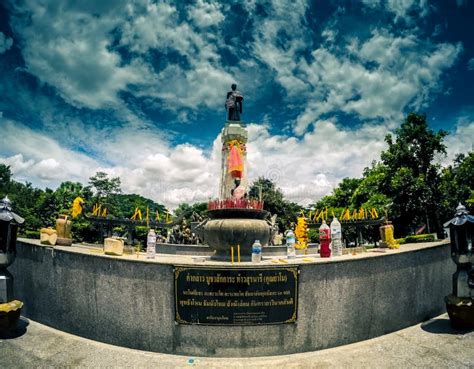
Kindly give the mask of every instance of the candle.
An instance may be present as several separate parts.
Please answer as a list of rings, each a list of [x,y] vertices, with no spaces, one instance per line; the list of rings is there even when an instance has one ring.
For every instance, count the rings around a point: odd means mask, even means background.
[[[239,264],[241,260],[240,259],[240,245],[237,246],[238,258],[238,262]]]
[[[234,249],[231,245],[231,261],[233,265],[234,263]]]

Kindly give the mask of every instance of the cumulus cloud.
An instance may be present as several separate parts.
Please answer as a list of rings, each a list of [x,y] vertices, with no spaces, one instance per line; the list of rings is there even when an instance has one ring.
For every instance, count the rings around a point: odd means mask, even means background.
[[[425,0],[362,0],[363,4],[371,8],[380,8],[384,9],[393,14],[395,23],[402,20],[409,23],[413,21],[413,17],[425,17],[429,14],[430,10],[429,3]]]
[[[249,32],[248,40],[228,31],[231,20],[232,6],[208,0],[201,0],[182,6],[171,3],[142,0],[133,3],[117,2],[103,2],[97,8],[89,1],[66,5],[58,0],[44,4],[29,0],[23,3],[12,5],[16,11],[11,23],[23,44],[22,51],[28,71],[55,88],[66,101],[80,107],[118,109],[127,103],[122,93],[130,94],[148,104],[174,112],[180,121],[186,121],[201,107],[215,109],[222,106],[222,94],[234,80],[250,87],[246,89],[256,100],[262,96],[258,91],[261,84],[275,82],[283,87],[284,103],[297,114],[294,130],[298,134],[303,134],[309,126],[322,116],[342,111],[364,118],[395,119],[408,107],[419,108],[440,88],[440,75],[452,65],[462,47],[452,44],[434,44],[419,39],[415,33],[402,33],[376,27],[367,39],[346,36],[335,19],[327,23],[319,35],[308,24],[307,16],[310,5],[304,0],[282,0],[267,4],[263,14],[257,2],[244,2],[245,22],[237,32]],[[406,0],[366,1],[366,5],[375,8],[381,7],[401,18],[408,18],[412,13],[423,14],[429,7],[425,1]],[[343,44],[336,46],[335,41],[340,39]],[[317,44],[322,36],[323,44]]]
[[[259,125],[250,125],[249,130],[250,141],[248,145],[249,175],[252,179],[261,176],[275,180],[289,199],[303,204],[307,204],[329,193],[336,184],[345,177],[357,177],[361,175],[363,168],[370,165],[371,161],[377,159],[381,151],[385,146],[383,139],[390,125],[365,124],[357,129],[348,129],[334,121],[326,120],[319,120],[314,124],[314,129],[300,138],[289,136],[272,136],[269,132],[268,127]]]
[[[13,43],[13,39],[6,36],[4,33],[0,32],[0,54],[2,54],[9,50],[12,47]]]
[[[361,43],[356,39],[352,39],[349,45],[349,54],[340,55],[324,47],[313,50],[311,62],[302,61],[298,66],[299,71],[307,77],[309,89],[309,102],[304,110],[297,118],[294,132],[301,135],[314,120],[324,114],[343,112],[356,115],[361,119],[399,119],[407,107],[418,109],[428,102],[433,93],[441,89],[440,77],[443,71],[452,66],[461,50],[461,46],[449,44],[432,45],[421,42],[413,36],[395,36],[385,31],[376,30],[370,39]]]
[[[117,18],[105,14],[99,17],[92,13],[88,13],[73,6],[68,7],[58,2],[44,4],[33,1],[27,1],[23,6],[18,8],[19,16],[12,18],[12,24],[23,40],[22,54],[28,71],[43,81],[55,87],[63,98],[70,103],[77,106],[84,106],[95,109],[116,105],[120,100],[117,95],[121,91],[126,89],[129,85],[145,83],[150,73],[144,62],[138,59],[131,61],[128,65],[123,63],[119,54],[111,49],[111,39],[110,34],[114,28],[118,26]]]
[[[53,186],[64,180],[78,180],[85,183],[92,174],[99,170],[121,178],[123,191],[144,195],[173,208],[183,202],[205,201],[209,198],[217,196],[221,149],[220,135],[216,139],[208,152],[189,144],[182,144],[175,147],[170,146],[156,133],[125,128],[117,130],[103,141],[93,135],[89,142],[90,147],[97,151],[97,146],[103,146],[100,156],[104,160],[97,161],[89,156],[64,147],[43,133],[33,132],[29,128],[7,120],[4,124],[5,135],[1,145],[11,154],[0,157],[0,161],[11,166],[16,179],[28,179],[41,186]],[[354,132],[348,129],[342,129],[337,123],[330,121],[318,121],[314,130],[300,139],[282,135],[271,135],[267,125],[249,124],[248,173],[250,181],[262,176],[272,179],[280,186],[287,197],[293,201],[306,204],[330,192],[334,185],[346,176],[359,176],[363,168],[376,158],[383,146],[382,139],[386,131],[383,127],[367,125]]]
[[[473,58],[469,59],[469,60],[467,64],[467,69],[471,71],[474,70],[474,58]]]
[[[211,154],[189,144],[182,144],[174,147],[164,140],[159,132],[128,126],[109,131],[88,131],[86,127],[72,125],[62,129],[62,136],[73,136],[72,132],[83,130],[88,139],[82,142],[79,136],[76,147],[70,147],[74,140],[58,140],[53,133],[35,131],[17,122],[4,119],[0,121],[2,132],[0,138],[0,162],[10,166],[16,180],[29,181],[40,187],[54,187],[63,181],[69,180],[87,183],[89,177],[98,171],[103,171],[111,175],[120,177],[123,190],[128,193],[137,193],[151,198],[172,208],[183,202],[193,202],[205,200],[216,195],[218,185],[214,183],[218,170],[218,163]],[[80,147],[82,152],[77,152]]]
[[[0,125],[2,133],[0,136],[0,146],[3,150],[0,154],[0,162],[10,165],[15,176],[19,180],[24,180],[33,181],[42,186],[47,185],[55,186],[63,180],[83,181],[93,173],[92,168],[97,167],[98,163],[93,159],[84,154],[65,148],[58,142],[44,134],[33,130],[20,123],[1,118]]]
[[[416,109],[422,108],[441,88],[441,74],[453,65],[462,49],[460,44],[436,44],[420,39],[415,32],[399,33],[387,28],[373,28],[371,35],[366,38],[348,35],[338,36],[340,28],[336,20],[331,20],[321,33],[324,42],[318,45],[314,43],[315,36],[306,25],[306,14],[308,6],[305,2],[279,1],[269,10],[270,16],[264,19],[256,21],[256,35],[253,45],[253,54],[276,74],[274,80],[282,86],[287,96],[287,100],[300,109],[294,125],[294,132],[299,135],[304,134],[310,126],[320,118],[338,114],[342,112],[355,115],[361,120],[373,119],[386,120],[400,119],[407,108]],[[428,5],[423,1],[389,1],[384,4],[399,17],[405,17],[412,9],[425,9]],[[382,5],[382,1],[370,1],[369,5],[375,7]],[[336,39],[340,40],[339,44],[334,44]]]
[[[457,154],[462,153],[466,153],[474,150],[474,121],[466,117],[460,117],[450,133],[446,138],[447,154],[446,158],[441,162],[444,164],[450,164]]]
[[[217,196],[221,149],[220,135],[216,137],[208,151],[188,143],[172,146],[158,132],[126,126],[109,132],[106,140],[101,139],[102,135],[91,135],[83,151],[97,152],[100,146],[100,160],[93,158],[97,155],[81,153],[52,138],[45,132],[36,132],[16,122],[3,119],[0,145],[5,152],[0,157],[0,162],[11,166],[15,179],[32,181],[35,185],[55,187],[62,181],[71,180],[87,183],[89,177],[99,170],[121,178],[122,188],[126,193],[137,193],[164,204],[172,209],[184,202],[193,203]],[[264,124],[249,124],[248,161],[248,173],[250,182],[261,176],[271,179],[281,188],[288,199],[306,205],[329,193],[344,177],[360,177],[364,168],[379,158],[381,151],[385,148],[384,137],[396,127],[393,123],[380,124],[368,123],[352,129],[343,126],[335,120],[318,120],[310,131],[300,137],[270,134],[271,126]],[[456,153],[471,151],[474,140],[474,122],[461,118],[454,132],[447,137],[448,155],[444,163],[450,162]]]
[[[230,71],[222,66],[221,57],[218,51],[218,39],[214,30],[203,29],[197,30],[194,25],[198,28],[205,28],[219,24],[224,18],[219,5],[213,2],[198,1],[195,5],[187,7],[190,21],[182,20],[176,7],[169,4],[148,4],[145,13],[136,14],[136,9],[132,9],[131,20],[124,24],[121,35],[121,44],[128,47],[133,51],[143,54],[152,49],[158,49],[164,58],[177,53],[184,60],[180,63],[164,63],[164,67],[157,69],[153,77],[153,83],[143,87],[136,92],[137,96],[149,96],[164,102],[166,108],[175,110],[184,107],[194,109],[199,106],[217,107],[222,105],[222,96],[218,95],[224,90],[235,80]]]
[[[26,0],[12,5],[11,26],[18,38],[27,71],[57,91],[67,103],[74,105],[69,116],[49,112],[37,98],[35,105],[39,116],[35,131],[19,122],[1,119],[0,161],[11,165],[17,179],[30,180],[39,185],[54,185],[63,180],[78,180],[85,183],[98,169],[120,177],[124,191],[145,195],[172,208],[183,202],[202,201],[217,194],[221,144],[219,135],[207,150],[185,142],[171,143],[170,132],[155,128],[166,122],[161,116],[170,113],[184,122],[200,112],[208,113],[223,106],[223,94],[234,80],[244,87],[246,99],[255,105],[281,103],[294,121],[293,130],[272,134],[288,122],[287,116],[277,116],[278,124],[270,126],[276,119],[271,108],[262,119],[266,124],[249,124],[249,180],[262,175],[276,181],[289,199],[302,203],[311,202],[328,193],[344,176],[357,177],[384,148],[383,137],[400,122],[406,110],[423,108],[442,87],[442,74],[456,62],[462,45],[424,40],[415,29],[402,30],[416,16],[424,17],[430,9],[425,1],[405,0],[365,0],[366,6],[393,14],[395,25],[368,25],[364,32],[348,33],[333,17],[319,28],[309,24],[309,3],[302,0],[280,0],[265,4],[265,13],[258,1],[242,2],[241,24],[233,24],[233,4],[202,0],[184,5],[172,2],[141,0],[131,3],[124,1],[41,2]],[[449,150],[472,150],[472,121],[460,121],[447,141]],[[13,41],[0,33],[0,51],[10,48]],[[105,123],[95,122],[94,109],[108,115]],[[361,123],[349,129],[341,113]],[[33,94],[20,102],[31,103]],[[147,116],[149,106],[155,110]]]
[[[190,17],[195,24],[199,27],[207,27],[219,24],[221,22],[224,20],[224,16],[221,11],[221,6],[218,2],[198,0],[195,6],[189,8],[189,13]]]
[[[272,6],[269,10],[269,16],[263,19],[256,19],[256,25],[255,40],[253,44],[253,52],[258,59],[263,63],[267,64],[276,75],[275,80],[283,86],[290,97],[304,97],[308,87],[306,80],[307,76],[299,72],[298,63],[302,57],[299,53],[311,46],[310,30],[305,25],[305,16],[308,5],[305,1],[285,1],[272,2]]]
[[[395,14],[395,21],[402,19],[406,19],[408,16],[410,11],[416,12],[418,16],[425,17],[429,12],[429,6],[427,0],[387,0],[387,8]]]
[[[65,5],[58,1],[51,2],[47,5],[31,0],[16,6],[18,16],[12,18],[12,24],[23,42],[22,54],[28,71],[42,81],[54,86],[66,101],[76,106],[95,109],[102,108],[117,108],[123,102],[120,92],[127,92],[138,97],[145,97],[164,102],[164,107],[175,110],[184,107],[195,108],[200,105],[214,106],[221,105],[219,92],[235,80],[228,68],[222,67],[214,28],[224,19],[218,3],[200,0],[195,4],[187,6],[188,18],[184,18],[175,5],[160,2],[156,3],[145,0],[131,4],[105,3],[92,12],[88,3]],[[176,53],[183,58],[183,63],[163,62]],[[150,53],[153,49],[162,55],[158,63]],[[127,49],[128,57],[124,58],[120,51]]]

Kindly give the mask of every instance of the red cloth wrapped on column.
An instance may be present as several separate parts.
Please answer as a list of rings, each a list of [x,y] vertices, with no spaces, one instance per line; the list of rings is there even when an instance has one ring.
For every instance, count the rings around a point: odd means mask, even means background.
[[[232,177],[233,178],[242,178],[243,169],[243,164],[242,153],[239,146],[237,145],[233,145],[230,147],[230,151],[228,157],[228,170]]]

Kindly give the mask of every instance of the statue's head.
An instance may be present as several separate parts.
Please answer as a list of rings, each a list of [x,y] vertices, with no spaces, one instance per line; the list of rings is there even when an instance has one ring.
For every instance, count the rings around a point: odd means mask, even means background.
[[[241,179],[239,178],[235,178],[234,181],[234,183],[236,187],[240,185],[241,181]]]
[[[237,86],[235,83],[231,85],[231,89],[234,91],[235,91]]]

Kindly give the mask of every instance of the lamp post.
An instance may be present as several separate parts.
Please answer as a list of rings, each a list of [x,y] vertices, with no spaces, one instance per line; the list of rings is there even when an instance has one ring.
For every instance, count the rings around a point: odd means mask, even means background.
[[[457,270],[453,275],[453,293],[445,298],[448,313],[450,317],[452,325],[457,328],[467,328],[474,327],[474,271],[473,267],[474,259],[474,218],[463,205],[459,204],[456,210],[454,218],[444,224],[445,227],[449,226],[450,230],[451,248],[451,257],[457,266]]]
[[[16,256],[16,243],[18,227],[20,225],[24,222],[24,219],[11,211],[11,203],[7,196],[4,199],[0,201],[0,303],[5,303],[11,301],[13,297],[13,276],[8,272],[7,268],[14,260]]]
[[[13,329],[17,325],[23,304],[21,301],[13,300],[13,276],[8,272],[7,268],[14,260],[16,256],[16,244],[18,227],[24,222],[23,218],[12,212],[11,204],[7,196],[2,200],[0,200],[0,331]]]

